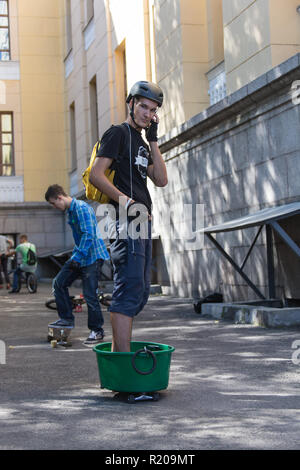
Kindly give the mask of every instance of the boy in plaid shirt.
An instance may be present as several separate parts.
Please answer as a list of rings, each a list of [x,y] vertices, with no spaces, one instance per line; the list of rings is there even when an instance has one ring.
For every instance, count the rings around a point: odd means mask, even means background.
[[[67,195],[62,187],[58,185],[51,185],[48,189],[45,195],[45,199],[54,207],[62,211],[66,211],[68,216],[68,222],[71,227],[75,244],[70,260],[68,260],[53,281],[53,290],[60,319],[48,326],[74,326],[74,316],[72,312],[72,304],[69,296],[68,289],[75,280],[80,277],[82,280],[83,294],[87,304],[88,310],[88,327],[91,331],[89,336],[84,344],[95,344],[104,338],[103,325],[104,321],[100,305],[97,294],[98,282],[98,265],[100,260],[109,259],[109,255],[103,240],[100,235],[95,213],[91,206],[84,202],[71,197]]]

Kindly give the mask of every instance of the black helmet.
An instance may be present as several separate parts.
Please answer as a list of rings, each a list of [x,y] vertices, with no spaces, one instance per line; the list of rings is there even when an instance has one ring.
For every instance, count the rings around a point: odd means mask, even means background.
[[[126,100],[127,103],[129,103],[132,97],[139,96],[141,96],[149,99],[153,101],[157,102],[158,106],[161,107],[163,102],[163,93],[160,87],[157,85],[153,83],[146,81],[137,81],[132,87]]]

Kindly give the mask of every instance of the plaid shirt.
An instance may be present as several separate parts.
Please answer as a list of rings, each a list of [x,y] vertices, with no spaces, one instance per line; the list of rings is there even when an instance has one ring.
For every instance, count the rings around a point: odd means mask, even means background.
[[[75,245],[71,258],[75,261],[79,262],[81,266],[87,266],[94,263],[99,259],[109,259],[109,255],[104,242],[101,237],[97,222],[96,216],[94,210],[86,202],[74,199],[73,197],[70,207],[67,212],[68,214],[68,222],[72,229]]]

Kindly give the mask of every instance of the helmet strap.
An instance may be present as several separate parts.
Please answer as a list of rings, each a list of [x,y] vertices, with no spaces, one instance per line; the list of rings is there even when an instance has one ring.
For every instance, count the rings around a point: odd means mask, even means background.
[[[135,125],[137,125],[137,124],[134,117],[134,103],[135,99],[133,96],[132,100],[132,104],[131,108],[130,113],[131,118]]]
[[[133,97],[132,100],[132,105],[130,111],[130,116],[137,129],[140,129],[140,125],[139,127],[135,120],[134,115],[134,105],[135,97]]]

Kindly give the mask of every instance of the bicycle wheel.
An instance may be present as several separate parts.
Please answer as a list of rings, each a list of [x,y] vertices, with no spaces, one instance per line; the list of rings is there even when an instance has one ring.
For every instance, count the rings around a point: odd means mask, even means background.
[[[53,310],[57,310],[57,307],[55,298],[50,298],[45,302],[45,306],[50,309]],[[72,309],[74,310],[77,306],[82,304],[82,302],[79,303],[78,300],[75,299],[75,296],[70,296],[70,297],[72,304]]]
[[[27,277],[27,281],[26,279],[27,284],[27,288],[30,293],[36,293],[37,289],[37,279],[34,273],[30,273]]]
[[[55,298],[51,298],[49,299],[45,302],[45,306],[50,309],[53,310],[57,310],[56,302]]]

